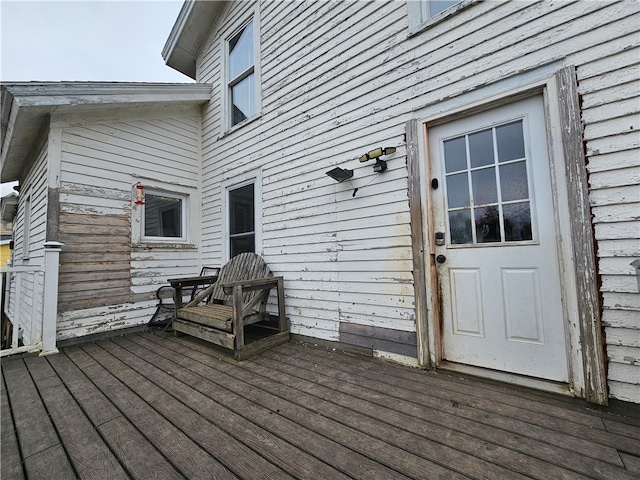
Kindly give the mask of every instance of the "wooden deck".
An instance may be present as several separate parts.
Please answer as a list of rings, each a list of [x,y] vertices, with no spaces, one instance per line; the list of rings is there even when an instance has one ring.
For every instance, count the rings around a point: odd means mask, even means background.
[[[541,395],[470,378],[409,368],[363,356],[301,343],[288,343],[240,363],[190,338],[146,332],[63,348],[60,354],[44,357],[26,356],[2,361],[1,479],[131,478],[252,479],[310,478],[315,479],[483,478],[490,479],[640,478],[640,420],[548,395]]]

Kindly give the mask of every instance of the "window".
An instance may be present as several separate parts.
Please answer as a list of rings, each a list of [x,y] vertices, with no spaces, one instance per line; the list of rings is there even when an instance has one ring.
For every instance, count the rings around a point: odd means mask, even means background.
[[[23,243],[22,247],[23,259],[28,259],[30,255],[30,244],[31,214],[32,216],[31,207],[31,196],[30,194],[25,198],[24,209],[23,234]]]
[[[442,145],[446,183],[446,200],[451,244],[469,244],[533,241],[532,227],[531,200],[525,143],[525,127],[522,119],[445,140]]]
[[[228,40],[228,91],[231,126],[235,126],[256,114],[256,89],[254,39],[254,23],[251,21]]]
[[[450,7],[451,6],[459,2],[461,0],[424,0],[421,2],[422,6],[422,20],[425,21]]]
[[[229,190],[228,208],[229,214],[229,259],[243,252],[255,252],[255,201],[254,184],[252,183],[241,187]]]
[[[145,198],[143,225],[143,238],[149,240],[171,240],[186,241],[186,198],[176,195],[165,193],[146,193]]]
[[[431,25],[439,22],[455,14],[459,11],[477,1],[475,0],[421,0],[417,1],[411,1],[407,2],[407,8],[409,27],[409,35],[414,34],[419,32]],[[450,8],[454,6],[455,4],[457,8]]]

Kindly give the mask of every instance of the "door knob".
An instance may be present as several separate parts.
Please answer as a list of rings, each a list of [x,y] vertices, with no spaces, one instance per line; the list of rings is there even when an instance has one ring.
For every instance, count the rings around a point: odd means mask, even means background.
[[[441,254],[436,256],[436,261],[439,263],[444,263],[446,260],[446,256]]]

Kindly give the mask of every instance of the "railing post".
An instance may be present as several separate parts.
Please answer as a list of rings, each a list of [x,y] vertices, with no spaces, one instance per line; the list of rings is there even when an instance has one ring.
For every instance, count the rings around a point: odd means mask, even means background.
[[[58,353],[56,346],[56,336],[58,301],[59,255],[61,251],[62,243],[53,241],[49,241],[44,243],[44,283],[42,321],[42,349],[40,356]]]

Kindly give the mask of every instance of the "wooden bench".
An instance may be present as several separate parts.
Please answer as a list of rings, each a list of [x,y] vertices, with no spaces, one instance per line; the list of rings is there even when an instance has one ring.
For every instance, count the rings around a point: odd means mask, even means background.
[[[284,282],[282,277],[275,277],[261,257],[253,253],[242,253],[231,259],[221,270],[214,283],[200,292],[189,302],[183,306],[183,289],[196,287],[206,281],[201,277],[180,278],[168,280],[174,290],[174,298],[175,312],[173,322],[174,332],[184,333],[232,350],[236,359],[244,359],[254,354],[289,340],[289,327],[284,308]],[[272,288],[276,288],[277,316],[271,316],[267,311],[267,302]],[[256,339],[251,342],[245,342],[245,326],[254,325],[259,332]]]
[[[175,313],[175,294],[176,290],[170,285],[165,285],[157,289],[156,294],[156,298],[160,301],[157,305],[156,310],[149,321],[148,325],[161,328],[165,331],[170,330]],[[217,280],[220,271],[220,267],[203,266],[199,276],[193,278],[197,279],[197,285],[189,285],[186,281],[181,288],[181,303],[186,297],[189,301],[194,299],[201,291]]]

